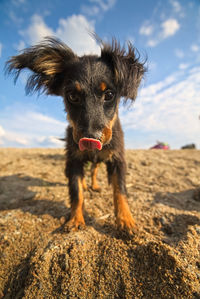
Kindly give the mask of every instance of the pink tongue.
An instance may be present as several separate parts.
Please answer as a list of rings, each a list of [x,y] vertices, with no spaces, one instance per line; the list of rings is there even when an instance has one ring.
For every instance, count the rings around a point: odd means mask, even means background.
[[[102,145],[100,141],[96,139],[90,138],[81,138],[79,141],[79,148],[81,151],[88,150],[92,150],[96,149],[100,150],[102,149]]]

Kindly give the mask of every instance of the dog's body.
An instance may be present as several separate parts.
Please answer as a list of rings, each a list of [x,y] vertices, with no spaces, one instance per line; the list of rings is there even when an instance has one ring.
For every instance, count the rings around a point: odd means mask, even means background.
[[[106,162],[109,182],[113,184],[114,206],[117,224],[119,228],[128,230],[130,233],[134,226],[134,222],[129,209],[126,197],[126,189],[125,180],[126,166],[124,154],[124,147],[123,134],[118,114],[118,106],[121,97],[129,98],[133,100],[136,98],[138,87],[145,70],[143,64],[139,62],[135,54],[135,50],[130,43],[127,52],[115,41],[110,45],[102,43],[101,56],[97,56],[87,55],[79,57],[73,53],[71,49],[64,44],[52,38],[48,38],[42,43],[27,49],[21,54],[10,59],[7,64],[7,68],[8,72],[15,71],[15,79],[17,79],[19,74],[22,69],[26,68],[30,69],[33,73],[29,78],[27,82],[27,92],[43,89],[48,94],[58,95],[63,97],[69,123],[66,140],[66,175],[69,181],[69,191],[71,202],[71,216],[67,226],[70,229],[76,229],[85,225],[83,214],[83,189],[86,189],[84,178],[84,164],[88,161],[93,162],[92,177],[92,189],[98,189],[99,188],[96,182],[96,175],[98,162]]]

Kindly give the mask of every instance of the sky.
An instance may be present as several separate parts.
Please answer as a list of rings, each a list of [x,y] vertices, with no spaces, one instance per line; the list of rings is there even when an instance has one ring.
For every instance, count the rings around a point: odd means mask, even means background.
[[[23,49],[37,43],[47,36],[55,36],[62,40],[79,55],[90,54],[100,54],[100,47],[92,38],[89,32],[96,32],[103,40],[108,41],[115,37],[122,44],[126,44],[128,40],[137,48],[143,60],[147,59],[146,65],[148,70],[140,86],[138,96],[134,104],[120,105],[120,117],[125,136],[125,144],[127,149],[148,149],[158,141],[167,142],[172,149],[178,149],[186,144],[193,143],[200,149],[200,0],[76,0],[72,1],[62,0],[0,0],[0,147],[64,147],[64,143],[58,139],[64,137],[67,123],[63,102],[61,97],[41,95],[26,95],[25,88],[27,73],[22,73],[15,86],[12,77],[4,76],[4,69],[5,63],[11,56],[16,55]]]

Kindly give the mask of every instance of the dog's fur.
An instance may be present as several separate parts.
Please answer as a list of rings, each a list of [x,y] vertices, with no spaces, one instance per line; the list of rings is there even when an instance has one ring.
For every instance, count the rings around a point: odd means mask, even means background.
[[[118,114],[118,107],[121,97],[134,100],[137,95],[137,90],[145,70],[144,64],[139,62],[139,58],[134,47],[129,42],[127,50],[123,47],[114,39],[111,44],[101,43],[101,57],[93,55],[85,55],[81,57],[74,54],[72,50],[59,40],[52,38],[46,38],[44,41],[37,45],[24,50],[21,54],[12,57],[7,63],[7,73],[14,73],[16,81],[22,69],[27,68],[32,72],[27,81],[26,89],[27,93],[41,90],[51,95],[57,95],[63,97],[69,125],[67,129],[66,146],[66,173],[69,183],[69,191],[71,202],[71,217],[67,224],[68,229],[77,229],[85,225],[83,214],[83,191],[86,187],[84,176],[84,165],[87,161],[91,161],[95,164],[92,169],[92,188],[98,190],[99,188],[96,182],[96,175],[98,163],[102,161],[106,163],[109,183],[113,185],[114,203],[114,208],[117,224],[120,229],[125,229],[131,232],[134,227],[134,222],[129,209],[126,197],[126,187],[125,182],[126,166],[124,154],[124,143],[123,134]],[[78,145],[80,139],[84,137],[93,138],[101,141],[103,148],[99,151],[96,149],[92,151],[86,150],[81,152]]]

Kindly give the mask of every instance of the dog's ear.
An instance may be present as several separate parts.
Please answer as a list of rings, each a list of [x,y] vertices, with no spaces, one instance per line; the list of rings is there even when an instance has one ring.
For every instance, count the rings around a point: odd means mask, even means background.
[[[137,95],[137,91],[142,78],[146,70],[143,63],[139,62],[140,56],[136,49],[132,45],[129,41],[128,45],[128,49],[126,51],[125,47],[121,47],[119,43],[113,38],[112,45],[108,44],[102,43],[101,58],[113,68],[114,76],[117,86],[119,87],[121,96],[126,99],[130,99],[134,100]]]
[[[69,63],[72,63],[78,59],[78,58],[73,52],[70,48],[60,41],[54,38],[50,38],[46,37],[44,41],[37,45],[26,49],[20,54],[12,57],[7,61],[6,66],[6,73],[10,74],[14,74],[15,79],[15,83],[21,71],[26,68],[34,72],[28,77],[26,87],[26,93],[37,91],[43,91],[49,94],[57,95],[61,95],[62,82],[64,78],[63,75]]]

